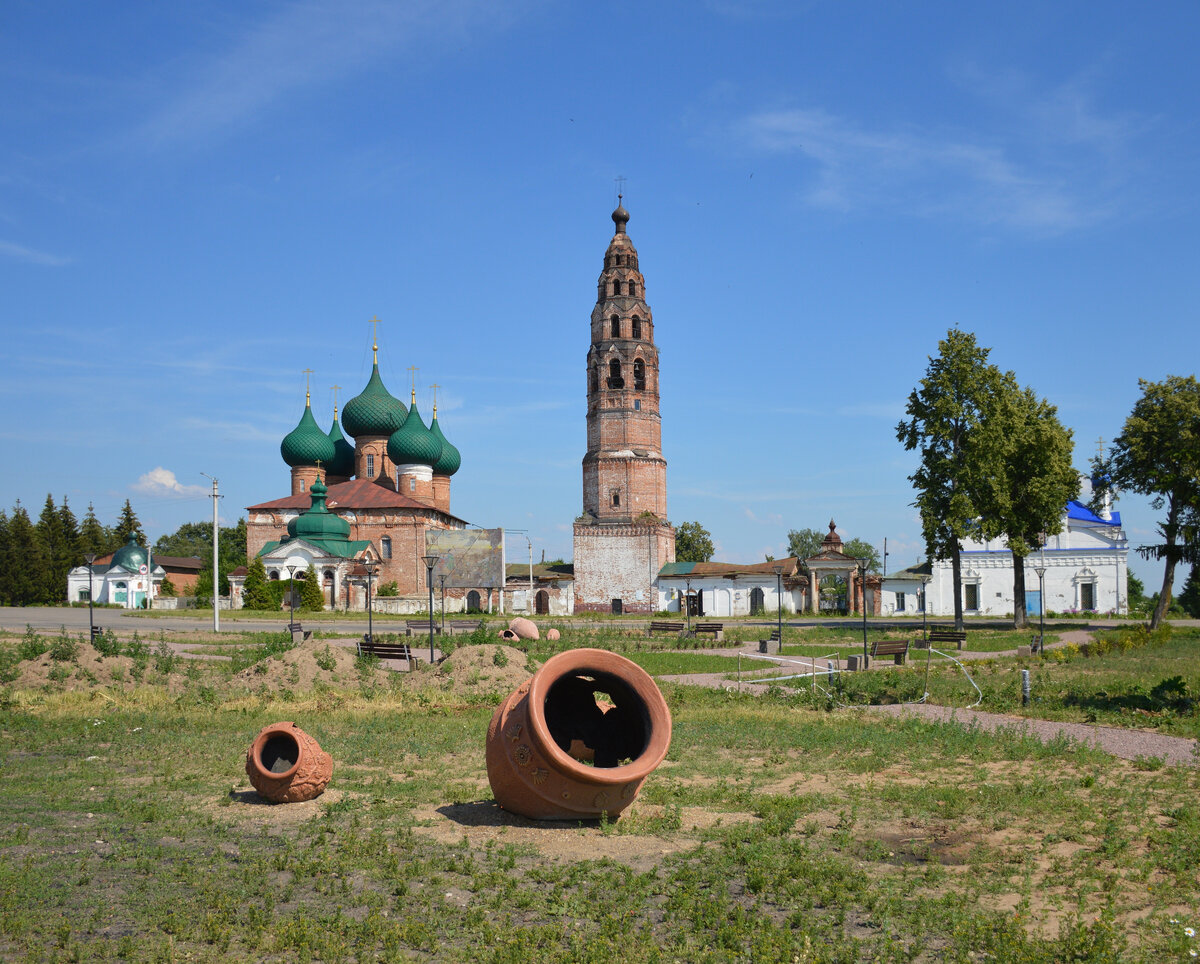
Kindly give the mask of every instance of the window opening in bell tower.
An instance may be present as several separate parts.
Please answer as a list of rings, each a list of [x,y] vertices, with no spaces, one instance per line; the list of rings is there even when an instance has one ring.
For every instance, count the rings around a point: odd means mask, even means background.
[[[610,326],[611,337],[616,338],[620,338],[620,320],[618,315],[615,314],[610,317]]]
[[[608,388],[612,389],[619,389],[624,387],[621,362],[617,359],[613,359],[610,363],[609,368]]]
[[[633,366],[634,384],[635,390],[644,391],[646,386],[644,361],[639,358],[634,361]]]

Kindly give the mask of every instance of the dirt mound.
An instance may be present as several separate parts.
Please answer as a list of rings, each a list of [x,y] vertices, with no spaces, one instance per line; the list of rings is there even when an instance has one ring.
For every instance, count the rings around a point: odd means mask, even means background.
[[[378,682],[386,671],[381,669],[359,669],[355,650],[333,645],[327,641],[308,640],[285,652],[263,659],[232,677],[229,684],[232,689],[275,692],[285,690],[302,691],[312,689],[316,682],[342,688],[356,687],[362,682]]]
[[[76,642],[72,659],[54,659],[48,651],[36,659],[18,662],[15,667],[15,677],[9,684],[18,689],[37,689],[48,688],[69,691],[78,691],[101,687],[118,687],[127,690],[143,683],[165,686],[172,690],[181,689],[186,679],[179,673],[173,671],[178,665],[178,656],[157,654],[150,651],[140,660],[126,655],[104,656],[87,642]]]
[[[456,692],[483,692],[507,695],[518,687],[536,671],[538,665],[529,659],[526,654],[512,647],[500,644],[461,646],[439,665],[434,676],[441,682],[450,684],[449,688]]]

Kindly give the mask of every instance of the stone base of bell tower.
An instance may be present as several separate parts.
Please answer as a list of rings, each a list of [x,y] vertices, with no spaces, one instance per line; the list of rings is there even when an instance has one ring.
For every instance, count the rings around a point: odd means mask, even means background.
[[[661,566],[675,560],[675,529],[667,523],[653,521],[628,523],[576,522],[574,526],[574,611],[601,613],[653,613],[658,609],[656,581]]]

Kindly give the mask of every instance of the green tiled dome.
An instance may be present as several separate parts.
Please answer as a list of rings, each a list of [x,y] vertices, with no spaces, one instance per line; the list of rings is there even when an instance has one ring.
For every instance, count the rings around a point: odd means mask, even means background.
[[[131,535],[126,543],[115,552],[112,559],[111,565],[120,565],[132,572],[138,572],[140,567],[147,564],[147,550],[137,545],[134,536]]]
[[[350,478],[355,474],[355,449],[345,438],[342,432],[335,412],[334,420],[328,435],[334,446],[334,459],[327,464],[328,474],[335,476]]]
[[[451,476],[457,472],[461,465],[461,453],[445,437],[440,427],[435,413],[431,423],[429,431],[442,445],[441,455],[433,465],[433,470],[435,474]]]
[[[346,433],[355,438],[374,436],[390,436],[404,425],[408,411],[403,402],[390,395],[383,384],[377,362],[373,367],[369,382],[362,392],[347,403],[342,411],[342,424]]]
[[[309,541],[343,541],[348,539],[350,534],[350,524],[335,514],[330,512],[326,506],[327,487],[319,479],[310,486],[311,507],[288,523],[288,536]]]
[[[285,462],[291,467],[316,465],[318,461],[326,465],[335,458],[334,442],[318,426],[312,414],[310,406],[306,404],[301,420],[295,429],[285,437],[281,444],[280,451]]]
[[[430,432],[421,419],[414,400],[403,426],[389,437],[387,449],[389,456],[395,465],[412,464],[423,464],[431,466],[438,461],[442,453],[442,442]]]

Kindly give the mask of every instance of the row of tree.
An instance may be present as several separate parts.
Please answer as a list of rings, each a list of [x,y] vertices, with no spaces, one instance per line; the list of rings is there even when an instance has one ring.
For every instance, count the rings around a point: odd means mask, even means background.
[[[35,524],[19,498],[10,512],[0,511],[0,604],[10,606],[56,604],[65,600],[67,572],[73,567],[84,564],[86,555],[92,553],[101,556],[116,550],[132,536],[140,545],[145,545],[145,535],[130,503],[127,499],[116,523],[110,526],[100,523],[90,503],[82,521],[77,519],[65,496],[58,505],[49,493]]]
[[[920,461],[912,476],[928,557],[952,561],[956,626],[962,628],[961,547],[964,540],[1004,539],[1013,554],[1014,625],[1025,626],[1025,558],[1048,536],[1061,531],[1065,504],[1079,495],[1079,478],[1072,462],[1072,433],[1058,420],[1056,407],[988,361],[989,349],[979,346],[974,335],[953,328],[939,344],[938,356],[931,358],[924,377],[907,399],[906,418],[897,425],[897,436],[907,450],[919,449]],[[1095,507],[1114,488],[1150,495],[1154,506],[1168,511],[1159,528],[1162,542],[1137,549],[1144,557],[1164,560],[1164,580],[1150,624],[1157,626],[1170,607],[1174,568],[1178,562],[1196,563],[1200,553],[1200,387],[1194,377],[1171,376],[1162,383],[1139,382],[1143,393],[1107,455],[1093,460]]]

